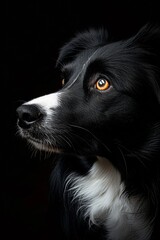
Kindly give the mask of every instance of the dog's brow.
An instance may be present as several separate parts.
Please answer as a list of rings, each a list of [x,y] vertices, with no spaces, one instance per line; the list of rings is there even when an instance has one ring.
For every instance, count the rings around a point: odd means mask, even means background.
[[[77,80],[80,75],[83,71],[85,67],[91,59],[95,54],[96,53],[98,49],[96,49],[87,60],[83,65],[81,70],[77,75],[73,81],[67,88],[67,89],[71,87]]]

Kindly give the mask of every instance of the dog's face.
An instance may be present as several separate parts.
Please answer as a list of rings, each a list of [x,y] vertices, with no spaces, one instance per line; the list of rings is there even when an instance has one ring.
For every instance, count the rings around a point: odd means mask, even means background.
[[[144,28],[137,35],[127,40],[113,43],[107,42],[107,34],[103,31],[97,31],[93,30],[78,35],[61,49],[60,55],[57,64],[62,74],[62,83],[63,87],[56,93],[43,96],[26,103],[19,107],[17,111],[19,117],[18,124],[21,135],[38,148],[47,151],[69,152],[82,154],[99,155],[109,152],[112,147],[121,144],[130,147],[139,143],[145,132],[145,127],[149,126],[150,122],[158,117],[157,111],[159,110],[157,81],[159,74],[157,70],[157,53],[153,51],[154,45],[152,35],[148,28]]]

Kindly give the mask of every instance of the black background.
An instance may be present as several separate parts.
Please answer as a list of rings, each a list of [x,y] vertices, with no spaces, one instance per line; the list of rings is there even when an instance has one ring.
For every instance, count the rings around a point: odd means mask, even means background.
[[[149,21],[155,22],[159,22],[159,8],[155,1],[140,1],[127,0],[129,1],[102,0],[88,1],[60,0],[58,1],[7,1],[4,10],[7,14],[2,23],[5,28],[5,33],[6,39],[4,60],[2,64],[4,74],[2,80],[4,88],[1,94],[1,110],[5,104],[2,114],[1,132],[5,134],[1,140],[6,144],[2,150],[5,150],[1,157],[1,171],[3,178],[1,191],[3,200],[2,211],[3,221],[1,225],[6,234],[0,239],[9,239],[12,237],[19,239],[43,239],[47,240],[49,237],[47,233],[46,227],[49,174],[52,168],[52,161],[51,157],[46,157],[45,162],[43,159],[44,155],[38,153],[35,155],[21,138],[17,136],[16,119],[15,109],[22,103],[33,98],[56,91],[60,86],[60,80],[55,71],[54,66],[61,46],[72,37],[74,33],[90,27],[99,27],[103,26],[108,29],[109,35],[112,39],[119,39],[128,37],[134,34],[144,24]],[[52,240],[56,237],[53,235]]]

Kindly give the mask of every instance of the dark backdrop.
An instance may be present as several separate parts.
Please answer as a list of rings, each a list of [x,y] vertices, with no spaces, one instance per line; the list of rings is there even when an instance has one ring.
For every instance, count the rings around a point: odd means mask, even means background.
[[[94,27],[103,26],[107,28],[110,36],[114,39],[118,39],[125,38],[133,34],[144,24],[148,21],[159,22],[158,11],[158,6],[154,0],[148,1],[143,0],[139,1],[131,0],[126,1],[104,0],[86,1],[64,0],[54,1],[49,2],[45,1],[10,1],[6,2],[6,16],[2,23],[5,28],[6,43],[4,61],[2,65],[4,75],[2,81],[5,88],[2,92],[1,109],[5,104],[5,108],[2,114],[2,118],[1,132],[5,134],[2,140],[5,144],[4,149],[5,153],[1,158],[1,170],[3,178],[1,191],[3,203],[2,205],[3,227],[5,234],[2,239],[8,239],[15,237],[18,239],[43,239],[47,240],[49,238],[46,228],[47,218],[49,179],[49,175],[52,168],[54,155],[43,160],[45,154],[34,154],[22,140],[17,135],[15,110],[22,102],[57,90],[60,86],[60,80],[55,71],[54,66],[60,47],[73,36],[74,33],[90,27]]]

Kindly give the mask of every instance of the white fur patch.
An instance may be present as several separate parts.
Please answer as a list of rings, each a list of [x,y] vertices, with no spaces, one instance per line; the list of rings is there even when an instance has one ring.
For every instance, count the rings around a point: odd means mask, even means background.
[[[32,100],[24,104],[36,104],[40,106],[45,111],[47,115],[51,115],[53,113],[53,109],[57,108],[60,104],[60,93],[52,93],[54,94],[50,94],[39,97]]]
[[[98,225],[103,224],[109,232],[106,239],[115,240],[148,240],[151,232],[151,228],[146,218],[145,210],[146,204],[141,202],[138,197],[130,197],[125,196],[124,191],[125,187],[121,179],[120,174],[107,159],[98,157],[98,161],[94,163],[88,175],[84,176],[78,176],[74,174],[71,175],[67,178],[66,189],[70,186],[69,191],[73,191],[73,201],[78,199],[79,205],[78,211],[84,210],[85,214],[84,218],[85,217],[89,217],[89,224],[93,223]]]

